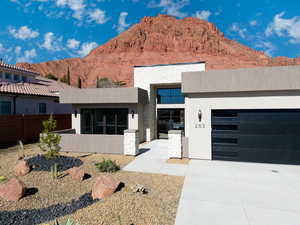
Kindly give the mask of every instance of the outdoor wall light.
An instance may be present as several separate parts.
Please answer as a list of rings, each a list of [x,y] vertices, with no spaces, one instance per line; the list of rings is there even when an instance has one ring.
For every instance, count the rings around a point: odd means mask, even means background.
[[[132,110],[131,112],[132,120],[134,117],[134,110]]]
[[[200,123],[202,119],[202,111],[200,109],[198,112],[198,117]]]
[[[77,110],[74,111],[75,117],[76,118],[77,118],[77,114],[78,114]]]

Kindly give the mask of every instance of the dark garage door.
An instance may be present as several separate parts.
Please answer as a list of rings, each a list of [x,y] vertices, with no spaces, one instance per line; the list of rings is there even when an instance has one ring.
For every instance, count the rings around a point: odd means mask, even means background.
[[[294,164],[300,164],[300,110],[212,110],[212,151],[213,159],[218,160],[246,161],[251,162],[281,163]]]

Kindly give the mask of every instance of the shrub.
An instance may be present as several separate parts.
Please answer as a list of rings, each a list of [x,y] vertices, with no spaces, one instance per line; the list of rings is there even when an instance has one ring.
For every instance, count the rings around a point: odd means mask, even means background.
[[[116,162],[109,159],[103,159],[101,162],[97,163],[95,163],[96,168],[99,169],[100,172],[115,172],[119,170],[120,170],[120,168],[116,163]]]
[[[63,224],[59,223],[56,219],[55,222],[53,225],[81,225],[78,223],[72,222],[74,221],[70,218],[68,218],[67,222]],[[49,224],[44,224],[47,225]]]
[[[133,193],[140,193],[144,194],[148,193],[146,188],[142,185],[141,184],[137,184],[132,186],[131,187],[131,191],[132,189]]]
[[[56,158],[59,154],[60,148],[59,143],[60,145],[61,136],[58,134],[51,132],[55,130],[57,122],[54,120],[52,115],[50,115],[49,119],[45,121],[43,121],[43,125],[44,129],[41,135],[40,136],[39,146],[41,150],[47,152],[45,155],[46,159],[52,159]]]
[[[4,176],[0,176],[0,182],[2,182],[6,180],[7,178]]]

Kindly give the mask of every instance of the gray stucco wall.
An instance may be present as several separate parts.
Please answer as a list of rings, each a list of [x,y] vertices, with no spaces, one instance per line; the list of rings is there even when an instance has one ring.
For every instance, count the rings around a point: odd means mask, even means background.
[[[83,89],[66,89],[61,91],[60,96],[60,103],[81,104],[95,104],[124,103],[138,103],[145,104],[148,102],[148,98],[147,91],[137,88],[87,88]]]
[[[193,93],[204,93],[227,92],[236,92],[259,91],[273,91],[296,90],[300,90],[300,66],[282,66],[280,67],[273,67],[251,68],[245,69],[223,70],[212,70],[204,72],[186,72],[182,73],[182,89],[185,94]]]
[[[123,142],[124,138],[123,135],[97,135],[75,134],[61,134],[61,147],[62,147],[61,151],[67,152],[90,153],[116,154],[123,154],[124,150]]]

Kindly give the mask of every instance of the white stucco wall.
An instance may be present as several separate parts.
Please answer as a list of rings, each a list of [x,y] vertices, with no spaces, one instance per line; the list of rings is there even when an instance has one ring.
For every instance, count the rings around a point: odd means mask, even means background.
[[[58,101],[58,99],[49,97],[27,96],[19,95],[16,98],[16,114],[39,114],[39,110],[38,105],[40,103],[46,103],[46,106],[47,114],[53,113],[54,114],[67,114],[71,113],[73,107],[69,104],[60,104],[54,100]],[[10,101],[11,103],[11,111],[13,114],[13,96],[7,95],[0,95],[0,101]]]
[[[155,85],[160,86],[164,85],[177,84],[181,85],[182,80],[181,78],[182,72],[205,71],[205,63],[195,63],[193,64],[166,65],[161,65],[146,67],[134,67],[134,87],[138,87],[147,90],[149,95],[149,104],[145,106],[144,111],[144,123],[146,134],[146,140],[149,141],[156,137],[156,100]]]
[[[294,109],[300,109],[300,92],[294,93],[282,92],[270,93],[275,96],[259,96],[259,93],[255,94],[258,96],[246,96],[240,93],[233,94],[229,97],[224,96],[216,97],[203,94],[194,94],[188,95],[188,98],[186,102],[186,117],[187,115],[186,126],[188,127],[189,139],[189,158],[206,159],[212,159],[211,127],[211,111],[215,109]],[[199,123],[198,114],[199,109],[202,111],[202,119]]]

